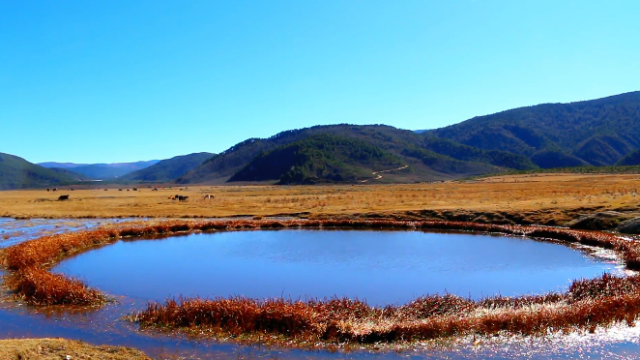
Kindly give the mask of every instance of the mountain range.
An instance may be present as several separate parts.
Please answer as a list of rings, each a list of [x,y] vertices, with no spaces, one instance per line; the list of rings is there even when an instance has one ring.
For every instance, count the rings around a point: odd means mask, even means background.
[[[640,161],[640,91],[600,99],[562,104],[545,104],[514,109],[474,118],[440,129],[414,131],[398,129],[387,125],[331,125],[284,131],[268,138],[252,138],[239,143],[219,154],[197,153],[160,161],[129,164],[126,172],[98,172],[105,164],[83,165],[63,163],[47,163],[42,165],[58,168],[51,177],[51,182],[74,177],[70,171],[83,173],[76,177],[117,176],[118,181],[139,182],[175,182],[179,184],[269,182],[284,184],[302,184],[348,182],[407,182],[449,179],[514,170],[584,166],[639,165]],[[29,181],[30,187],[38,181]],[[0,175],[4,171],[0,162]]]
[[[73,173],[66,169],[49,169],[29,162],[19,157],[10,154],[0,153],[0,190],[13,189],[22,189],[38,187],[56,186],[69,184],[86,179],[81,175]]]
[[[203,161],[213,155],[208,153],[191,154],[161,161],[155,160],[130,163],[104,164],[82,164],[47,162],[49,163],[34,164],[14,155],[0,153],[0,190],[54,187],[58,186],[80,184],[96,180],[114,182],[168,182],[196,167]]]
[[[640,147],[640,91],[600,99],[563,104],[546,104],[514,109],[490,115],[476,117],[458,124],[426,132],[426,134],[455,141],[473,147],[489,150],[499,150],[527,156],[538,166],[545,168],[585,165],[603,166],[616,164],[624,157]]]
[[[286,131],[265,139],[248,139],[213,157],[176,180],[180,184],[271,180],[282,184],[318,182],[381,180],[380,176],[373,176],[383,167],[403,163],[402,171],[388,172],[383,181],[419,181],[452,178],[512,170],[585,166],[640,165],[640,92],[632,92],[600,99],[562,104],[545,104],[514,109],[470,119],[441,129],[409,131],[382,125],[357,126],[353,125],[318,126],[304,129]],[[357,158],[349,154],[371,152],[371,145],[382,158],[393,161],[378,163],[371,157]]]
[[[127,163],[118,163],[106,164],[102,163],[96,164],[85,164],[65,163],[49,162],[39,163],[38,165],[48,168],[60,168],[69,170],[83,175],[91,179],[98,180],[113,180],[131,172],[149,167],[159,162],[159,160],[151,160],[149,161],[143,161]]]

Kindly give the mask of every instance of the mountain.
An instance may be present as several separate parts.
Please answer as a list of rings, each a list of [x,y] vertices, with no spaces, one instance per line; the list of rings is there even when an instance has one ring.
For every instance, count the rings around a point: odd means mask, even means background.
[[[541,168],[545,169],[566,167],[589,166],[587,162],[575,156],[561,152],[557,151],[548,150],[544,150],[534,154],[531,158],[531,161]]]
[[[84,164],[64,163],[48,162],[38,164],[50,168],[61,168],[70,169],[74,172],[82,174],[91,179],[98,180],[111,180],[116,179],[131,172],[138,170],[143,169],[158,163],[158,160],[153,160],[149,161],[143,161],[128,163],[96,164]]]
[[[65,169],[62,170],[50,169],[31,163],[19,157],[10,154],[0,153],[0,190],[17,189],[40,187],[57,186],[67,184],[74,183],[80,180],[77,175]]]
[[[155,164],[140,170],[134,171],[121,177],[121,180],[130,181],[153,182],[166,182],[171,181],[185,174],[189,171],[196,168],[206,160],[215,155],[211,153],[202,152],[187,155],[174,157],[170,159],[160,161]]]
[[[42,162],[44,163],[40,163],[36,164],[47,168],[52,168],[69,169],[87,164],[66,163],[52,162]]]
[[[279,147],[269,152],[262,152],[241,170],[232,176],[229,181],[254,181],[279,180],[279,184],[356,181],[363,178],[371,178],[374,172],[389,169],[399,168],[403,166],[403,162],[401,158],[371,144],[355,139],[326,134],[317,134],[291,144]]]
[[[458,143],[447,139],[443,139],[431,136],[425,136],[422,147],[437,153],[459,160],[490,164],[495,166],[520,170],[526,170],[535,168],[536,166],[532,161],[525,156],[497,150],[485,150]]]
[[[636,165],[640,165],[640,149],[638,149],[628,154],[619,161],[616,165],[625,166]]]
[[[396,141],[398,146],[408,141],[415,141],[417,135],[410,131],[400,130],[388,126],[380,125],[363,126],[343,125],[317,126],[303,129],[284,131],[266,139],[252,138],[239,143],[206,161],[200,166],[177,179],[178,183],[224,182],[254,159],[260,153],[270,151],[280,146],[287,145],[314,135],[322,133],[332,135],[351,137],[365,141],[369,141],[376,146],[381,141],[391,142]]]
[[[433,136],[450,140],[480,149],[505,151],[526,156],[539,166],[556,167],[568,164],[613,165],[630,152],[640,147],[640,92],[633,92],[600,99],[563,104],[545,104],[509,110],[490,115],[476,117],[458,124],[439,129],[424,132],[424,136]]]
[[[488,151],[467,146],[452,141],[437,139],[430,141],[420,134],[383,125],[368,125],[364,126],[341,124],[286,131],[266,139],[250,139],[235,145],[226,151],[211,158],[193,170],[176,180],[179,184],[198,183],[221,183],[227,181],[244,181],[277,180],[285,184],[294,180],[283,180],[284,169],[299,168],[302,173],[296,176],[297,182],[323,181],[340,178],[329,174],[341,174],[342,178],[353,180],[366,174],[371,178],[371,172],[379,170],[372,164],[347,160],[344,154],[361,151],[370,151],[371,147],[383,152],[386,160],[390,155],[396,159],[393,166],[400,164],[407,167],[402,176],[394,173],[384,176],[386,181],[396,178],[400,181],[419,181],[444,179],[498,172],[507,169],[530,169],[535,167],[525,156],[498,151]],[[452,149],[431,150],[438,145],[431,142],[446,142]],[[276,165],[279,156],[283,157],[282,165]],[[296,158],[292,152],[298,151],[300,158]],[[336,162],[347,166],[336,166]]]

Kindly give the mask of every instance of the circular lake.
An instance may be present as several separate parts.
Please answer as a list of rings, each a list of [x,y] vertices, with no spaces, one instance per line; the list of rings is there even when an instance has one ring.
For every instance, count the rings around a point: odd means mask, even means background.
[[[89,285],[108,293],[137,299],[161,301],[169,297],[223,297],[239,295],[255,298],[278,297],[305,298],[345,297],[364,299],[371,305],[402,304],[425,294],[448,293],[477,299],[498,294],[508,296],[566,290],[573,279],[594,277],[617,270],[618,264],[593,258],[563,245],[499,236],[409,231],[338,231],[280,230],[276,231],[248,231],[199,234],[155,240],[123,241],[64,260],[55,270],[87,281]]]

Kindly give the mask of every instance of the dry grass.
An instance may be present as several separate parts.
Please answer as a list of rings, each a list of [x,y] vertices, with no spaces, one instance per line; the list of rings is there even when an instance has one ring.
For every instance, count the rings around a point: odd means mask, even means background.
[[[524,335],[543,334],[552,331],[583,329],[592,330],[597,326],[607,326],[617,322],[625,322],[632,325],[640,313],[640,294],[636,294],[640,277],[633,277],[628,279],[618,278],[613,281],[620,283],[629,283],[613,292],[594,292],[590,297],[578,300],[572,290],[564,294],[551,294],[536,298],[531,304],[515,306],[499,298],[474,302],[454,296],[433,296],[420,298],[403,306],[379,308],[371,307],[365,303],[348,299],[334,299],[322,301],[295,301],[280,299],[257,300],[244,298],[214,299],[191,299],[169,300],[164,304],[150,303],[146,309],[131,317],[143,327],[174,328],[226,337],[239,337],[245,335],[254,340],[267,335],[275,338],[284,337],[288,343],[348,343],[407,342],[457,336],[480,335],[497,335],[505,332]],[[595,279],[594,282],[607,282],[607,279]],[[577,287],[583,290],[586,285],[582,283]]]
[[[515,215],[543,209],[558,213],[557,224],[569,219],[561,215],[563,211],[585,208],[615,208],[639,205],[640,175],[535,174],[496,177],[478,180],[427,184],[393,185],[284,186],[211,186],[162,188],[157,192],[145,187],[137,191],[119,191],[115,189],[62,189],[54,193],[43,190],[15,191],[0,192],[0,216],[25,217],[134,217],[138,216],[159,217],[225,217],[241,215],[270,216],[281,214],[305,215],[314,218],[345,216],[367,213],[378,213],[387,214],[428,209],[441,212],[452,211],[505,212]],[[190,196],[187,202],[170,201],[169,196],[176,194]],[[56,201],[58,194],[70,194],[70,201]],[[548,219],[541,215],[529,222],[546,223]],[[204,194],[211,194],[216,197],[211,200],[202,200]]]
[[[165,305],[149,304],[146,310],[132,317],[142,325],[191,330],[227,336],[270,337],[296,343],[305,342],[345,342],[368,343],[383,341],[405,341],[477,334],[490,335],[504,332],[531,334],[575,328],[593,329],[597,325],[607,325],[622,321],[632,324],[640,313],[640,275],[624,278],[606,275],[597,279],[575,281],[567,293],[509,298],[497,297],[475,302],[450,295],[423,297],[401,307],[373,308],[363,302],[344,299],[305,302],[280,299],[261,300],[238,298],[206,300],[201,299],[169,300]],[[122,237],[169,236],[179,233],[291,228],[310,228],[436,230],[450,230],[500,233],[564,241],[613,249],[623,258],[629,269],[640,269],[640,242],[621,238],[611,233],[582,231],[554,228],[443,221],[339,220],[225,220],[217,221],[177,220],[114,226],[88,231],[44,237],[7,248],[2,254],[2,264],[10,271],[7,283],[14,291],[31,304],[100,304],[105,297],[75,280],[49,273],[45,270],[67,256],[113,242]]]
[[[18,294],[23,300],[32,305],[98,305],[107,301],[107,298],[97,290],[89,288],[84,282],[58,274],[54,274],[40,268],[34,267],[29,267],[14,273],[6,278],[6,286]]]
[[[152,360],[141,351],[129,348],[113,346],[94,346],[83,342],[63,339],[46,339],[22,339],[0,340],[0,359],[5,360],[59,360],[64,359],[68,356],[73,359],[130,360]]]

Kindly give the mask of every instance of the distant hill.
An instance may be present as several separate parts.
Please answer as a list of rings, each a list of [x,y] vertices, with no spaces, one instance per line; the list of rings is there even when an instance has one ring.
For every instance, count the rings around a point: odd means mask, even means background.
[[[526,170],[535,168],[536,166],[532,161],[525,156],[498,150],[484,150],[459,143],[446,139],[442,139],[431,136],[425,136],[421,147],[432,151],[458,160],[489,164],[500,167],[521,170]]]
[[[149,161],[143,161],[128,163],[98,164],[84,164],[64,163],[48,162],[38,164],[50,168],[61,168],[70,169],[74,172],[82,174],[90,179],[97,180],[113,180],[121,177],[131,172],[138,170],[143,169],[158,163],[158,160],[153,160]]]
[[[166,182],[171,181],[185,174],[189,171],[196,168],[206,160],[210,159],[215,154],[204,152],[174,157],[170,159],[160,161],[155,164],[140,170],[134,171],[121,177],[121,180],[126,181],[155,182]]]
[[[470,146],[487,150],[499,150],[527,156],[535,163],[543,167],[574,166],[580,163],[600,166],[613,165],[630,152],[640,147],[640,92],[633,92],[600,99],[563,104],[546,104],[515,109],[484,116],[476,117],[458,124],[425,132],[425,136],[434,136],[455,141]]]
[[[49,169],[29,162],[19,157],[10,154],[0,153],[0,190],[17,189],[56,186],[77,182],[80,178],[75,174],[67,170],[59,170]]]
[[[640,165],[640,149],[638,149],[628,154],[619,161],[616,165],[623,166],[627,166]]]
[[[84,165],[88,165],[86,164],[67,163],[53,162],[45,162],[36,164],[47,168],[49,168],[70,169],[76,167]]]
[[[395,146],[402,146],[403,143],[416,141],[418,135],[410,131],[400,130],[389,126],[379,125],[364,126],[346,125],[317,126],[303,129],[285,131],[265,139],[252,138],[239,143],[206,161],[200,166],[177,179],[178,183],[226,182],[233,174],[239,171],[261,153],[270,151],[278,147],[292,143],[317,134],[327,134],[354,138],[369,142],[374,145],[378,145],[382,142],[389,143],[396,143]]]
[[[355,181],[372,178],[372,172],[402,167],[404,165],[402,159],[378,147],[356,139],[326,134],[317,134],[291,144],[279,147],[269,152],[261,153],[242,169],[231,177],[229,181],[252,181],[279,180],[279,184],[299,184],[306,183]]]
[[[575,156],[571,155],[558,151],[547,150],[543,150],[534,154],[530,159],[539,167],[545,169],[571,167],[590,166],[587,162]]]
[[[414,132],[383,125],[369,125],[363,126],[343,124],[317,127],[286,131],[266,139],[250,139],[240,143],[206,161],[201,165],[176,180],[179,184],[196,183],[221,183],[227,181],[255,181],[267,179],[276,180],[286,183],[282,178],[282,168],[272,169],[264,164],[275,165],[278,156],[285,156],[289,167],[303,166],[295,161],[290,153],[294,149],[307,155],[313,151],[322,153],[322,166],[333,174],[341,173],[343,179],[355,179],[362,169],[374,171],[375,166],[346,161],[344,155],[355,148],[362,149],[373,147],[399,160],[395,162],[409,166],[402,176],[390,174],[384,177],[386,181],[397,177],[397,181],[425,181],[483,174],[502,171],[506,169],[530,169],[536,167],[524,156],[497,151],[492,152],[474,148],[450,141],[438,140],[434,142],[445,142],[450,148],[432,150],[435,145],[425,140],[425,136]],[[310,174],[321,165],[315,164],[296,178],[298,182],[310,181],[315,175],[319,181],[330,180],[328,173]],[[333,160],[356,167],[351,174],[348,167],[334,166]],[[326,135],[330,137],[319,141],[317,135]]]

